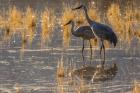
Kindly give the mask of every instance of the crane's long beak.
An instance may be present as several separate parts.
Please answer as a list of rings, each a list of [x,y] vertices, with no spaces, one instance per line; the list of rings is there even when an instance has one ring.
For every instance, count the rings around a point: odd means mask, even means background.
[[[81,9],[83,6],[84,5],[79,5],[81,6],[71,9],[74,10]]]
[[[65,26],[71,23],[71,21],[68,22],[64,25]]]

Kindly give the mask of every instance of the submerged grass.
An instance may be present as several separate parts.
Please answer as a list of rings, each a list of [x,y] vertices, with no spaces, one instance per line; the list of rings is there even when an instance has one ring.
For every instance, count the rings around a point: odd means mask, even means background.
[[[65,73],[64,64],[62,60],[60,60],[62,61],[58,63],[57,70],[57,78],[64,78],[65,77]]]
[[[64,82],[65,74],[65,69],[64,65],[63,58],[60,59],[62,60],[58,62],[57,69],[56,77],[57,81],[58,91],[61,93],[65,93],[64,90],[64,84],[65,86]]]
[[[78,26],[86,25],[87,21],[86,23],[85,19],[86,21],[84,13],[82,13],[82,10],[78,10],[80,11],[73,11],[75,14],[75,18],[74,18],[77,26],[80,27]]]
[[[110,23],[117,34],[119,36],[120,36],[119,40],[122,41],[125,39],[124,34],[125,36],[124,29],[124,25],[121,24],[124,24],[124,20],[122,18],[121,9],[120,11],[120,6],[117,4],[112,4],[108,10],[107,12],[107,16],[109,23]]]
[[[66,4],[63,4],[63,8],[62,13],[63,13],[61,18],[62,24],[61,22],[62,25],[63,39],[63,46],[65,47],[69,46],[71,38],[71,33],[70,26],[63,26],[65,24],[70,20],[73,20],[75,17],[75,15],[73,11],[71,10],[71,6]]]
[[[37,18],[36,14],[31,7],[28,6],[24,15],[25,15],[24,18],[24,23],[23,21],[24,25],[25,29],[26,29],[25,33],[27,37],[29,44],[31,44],[34,38],[35,34],[36,27],[37,23]]]
[[[91,19],[96,21],[98,22],[102,21],[101,20],[99,13],[98,11],[97,13],[97,8],[92,6],[89,6],[89,8],[88,13]]]
[[[25,13],[24,13],[15,6],[11,7],[9,7],[9,9],[10,10],[6,11],[5,16],[1,15],[0,16],[0,28],[3,29],[4,33],[3,40],[9,41],[14,36],[18,33],[20,33],[19,36],[20,34],[22,38],[22,42],[26,42],[26,44],[30,44],[31,45],[36,33],[36,29],[38,21],[38,15],[31,7],[27,7]],[[106,13],[105,13],[108,20],[108,21],[117,35],[118,35],[119,39],[119,45],[123,46],[126,44],[130,44],[130,43],[135,35],[140,41],[140,28],[135,28],[134,26],[138,24],[139,24],[140,18],[140,13],[138,9],[137,8],[128,6],[129,7],[125,7],[125,11],[121,9],[119,4],[115,3],[113,3],[108,9]],[[82,10],[76,11],[72,11],[72,7],[68,4],[63,4],[63,7],[61,17],[60,16],[62,30],[63,36],[63,46],[65,47],[69,46],[71,39],[71,33],[70,26],[62,26],[66,23],[71,19],[75,21],[77,27],[84,25],[88,25],[84,14]],[[41,47],[43,47],[47,42],[51,41],[51,38],[53,34],[54,28],[54,24],[56,20],[56,16],[55,15],[54,10],[46,8],[41,14],[41,30],[42,28],[41,35]],[[101,20],[100,12],[96,10],[98,8],[91,6],[88,7],[88,12],[90,16],[90,18],[96,21],[100,22]],[[91,41],[93,45],[96,46],[98,45],[98,41],[95,39]],[[106,43],[106,47],[109,47],[109,45],[110,44]],[[21,32],[21,29],[24,29],[24,31],[22,30]],[[26,38],[26,41],[25,39],[23,38]]]
[[[5,14],[7,15],[5,17],[1,17],[1,27],[4,31],[4,38],[3,36],[4,39],[2,40],[7,41],[9,41],[12,37],[16,35],[17,32],[18,34],[19,30],[16,28],[20,28],[22,25],[22,12],[14,6],[12,7],[10,7],[8,11],[7,10]]]
[[[8,15],[8,20],[10,27],[11,31],[19,31],[15,29],[18,28],[20,28],[22,25],[23,20],[22,19],[22,12],[14,6],[14,7],[9,9],[9,15],[8,13],[9,17]]]
[[[140,93],[140,84],[137,83],[137,81],[134,81],[134,84],[132,93]]]
[[[122,14],[120,7],[120,5],[118,4],[111,4],[111,5],[107,12],[107,17],[109,21],[109,23],[110,23],[117,34],[118,35],[121,47],[125,45],[126,43],[130,45],[131,42],[134,37],[134,36],[138,36],[139,32],[140,31],[135,31],[139,29],[135,28],[134,29],[134,24],[139,24],[136,22],[138,22],[140,14],[139,14],[137,9],[130,7],[129,6],[125,8],[125,10]]]
[[[4,28],[5,20],[3,16],[1,14],[0,17],[0,27],[1,29]],[[1,13],[1,12],[0,11],[0,13]]]
[[[45,45],[46,42],[49,42],[51,37],[52,37],[52,33],[54,30],[55,16],[51,16],[54,15],[54,10],[50,9],[47,9],[46,7],[45,11],[41,14],[41,23],[42,21],[41,26],[42,30],[41,37],[41,44],[42,48],[44,44]]]

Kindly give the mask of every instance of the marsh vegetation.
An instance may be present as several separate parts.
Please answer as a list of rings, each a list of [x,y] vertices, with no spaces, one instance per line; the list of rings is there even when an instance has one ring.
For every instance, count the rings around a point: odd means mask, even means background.
[[[132,93],[139,93],[140,75],[139,71],[140,67],[139,61],[140,61],[140,23],[140,12],[139,7],[135,7],[135,0],[130,3],[128,1],[126,6],[121,5],[121,0],[117,0],[115,3],[111,3],[105,11],[100,11],[99,7],[95,5],[100,2],[91,2],[87,5],[90,18],[98,22],[104,23],[112,27],[114,31],[118,37],[118,43],[116,48],[113,48],[108,42],[104,42],[107,49],[107,65],[114,63],[116,63],[118,67],[118,72],[115,78],[109,81],[101,83],[96,83],[92,84],[88,82],[83,79],[82,75],[80,75],[81,79],[77,78],[73,80],[72,73],[78,68],[80,69],[82,65],[81,50],[80,50],[82,46],[80,38],[72,36],[70,26],[63,26],[70,20],[74,20],[76,23],[76,27],[83,26],[88,24],[84,15],[83,11],[73,11],[71,10],[80,3],[73,4],[67,3],[63,3],[59,10],[47,6],[40,11],[36,10],[30,6],[27,6],[24,10],[14,5],[12,5],[5,10],[0,9],[0,47],[1,55],[0,59],[1,69],[0,75],[2,87],[0,87],[0,92],[7,91],[5,92],[11,93],[34,92],[38,91],[38,93],[50,92],[59,93],[93,93],[91,92],[100,93]],[[92,63],[92,65],[96,65],[100,64],[99,53],[99,48],[98,50],[99,43],[97,39],[93,39],[92,42],[94,53]],[[87,65],[89,65],[89,49],[86,43],[86,51],[84,54],[87,61]],[[13,86],[18,84],[17,89],[13,89]]]

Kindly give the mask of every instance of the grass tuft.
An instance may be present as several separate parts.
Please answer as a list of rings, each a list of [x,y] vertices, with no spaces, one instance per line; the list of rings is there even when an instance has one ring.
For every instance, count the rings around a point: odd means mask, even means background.
[[[41,45],[43,46],[46,42],[47,40],[47,42],[50,41],[50,37],[52,36],[52,33],[54,29],[52,28],[54,28],[55,18],[54,14],[54,10],[51,9],[51,12],[50,10],[46,8],[45,10],[41,15],[41,21],[42,19],[41,23],[42,21],[41,26],[42,30],[41,37]]]
[[[73,11],[72,11],[70,6],[65,4],[63,6],[62,14],[63,12],[61,19],[62,22],[61,22],[63,34],[63,46],[65,47],[69,46],[70,42],[71,36],[70,26],[62,26],[65,24],[70,20],[73,20],[75,17],[75,15]]]
[[[24,25],[24,26],[26,30],[24,34],[26,34],[27,37],[28,35],[27,39],[29,43],[30,44],[31,44],[34,38],[35,34],[35,30],[37,23],[37,19],[36,14],[31,7],[28,6],[24,15],[24,23],[23,21]]]

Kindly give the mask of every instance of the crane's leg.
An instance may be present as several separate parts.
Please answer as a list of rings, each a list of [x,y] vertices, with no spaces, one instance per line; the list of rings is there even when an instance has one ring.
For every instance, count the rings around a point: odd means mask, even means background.
[[[102,40],[102,45],[104,53],[104,59],[102,63],[103,68],[104,67],[105,61],[105,47],[103,42]]]
[[[100,50],[100,58],[102,62],[102,49],[103,47],[101,43]]]
[[[89,40],[90,46],[90,52],[91,50],[90,54],[91,52],[90,57],[90,63],[91,65],[92,57],[92,47],[91,40]]]
[[[82,57],[83,59],[84,65],[85,67],[84,57],[84,53],[83,55],[84,49],[84,40],[83,38],[83,42],[82,53]]]

